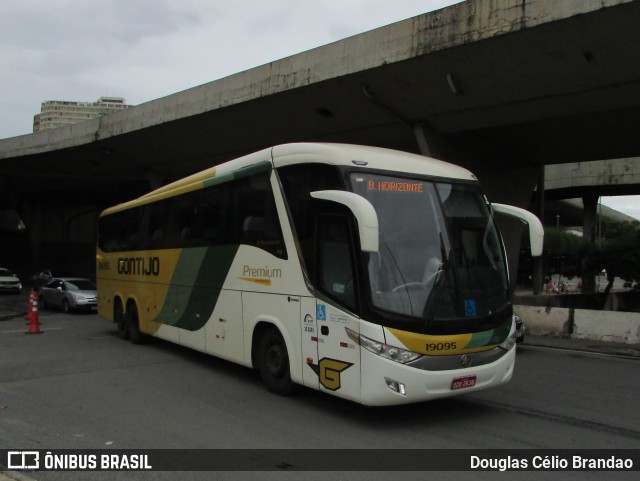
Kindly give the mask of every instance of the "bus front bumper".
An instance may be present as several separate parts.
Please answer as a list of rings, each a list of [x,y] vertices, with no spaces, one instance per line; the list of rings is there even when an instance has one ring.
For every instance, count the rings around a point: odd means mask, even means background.
[[[447,357],[459,360],[459,368],[444,370],[427,370],[396,362],[383,358],[364,349],[361,350],[362,362],[362,370],[361,403],[367,405],[387,405],[411,403],[470,393],[485,389],[499,386],[506,383],[511,379],[514,369],[516,348],[514,347],[494,361],[480,365],[474,365],[474,354],[469,355],[469,359],[463,360],[461,355]],[[467,368],[463,366],[468,362]]]

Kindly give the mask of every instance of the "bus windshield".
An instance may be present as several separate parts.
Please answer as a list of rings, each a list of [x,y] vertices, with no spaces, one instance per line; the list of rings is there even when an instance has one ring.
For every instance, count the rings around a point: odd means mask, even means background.
[[[379,253],[367,255],[370,300],[373,307],[388,313],[412,317],[425,326],[431,321],[460,321],[483,318],[490,320],[509,305],[508,276],[503,246],[490,214],[489,204],[477,185],[467,183],[433,182],[424,180],[367,173],[351,173],[352,190],[368,199],[377,211],[380,229]]]

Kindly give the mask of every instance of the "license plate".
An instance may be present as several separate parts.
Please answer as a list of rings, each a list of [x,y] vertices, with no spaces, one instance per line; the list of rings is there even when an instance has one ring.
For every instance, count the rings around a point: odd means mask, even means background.
[[[451,385],[451,390],[467,388],[475,386],[476,382],[476,376],[474,375],[472,376],[466,376],[453,379]]]

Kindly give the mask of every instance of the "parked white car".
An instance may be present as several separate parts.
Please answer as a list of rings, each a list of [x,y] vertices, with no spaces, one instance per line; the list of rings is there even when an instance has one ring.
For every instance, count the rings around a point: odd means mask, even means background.
[[[22,285],[20,279],[6,268],[0,267],[0,292],[9,292],[20,293],[22,289]]]

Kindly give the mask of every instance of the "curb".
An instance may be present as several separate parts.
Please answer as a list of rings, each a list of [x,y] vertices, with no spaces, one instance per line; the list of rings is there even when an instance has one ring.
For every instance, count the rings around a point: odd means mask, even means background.
[[[528,335],[525,340],[521,345],[523,346],[542,347],[554,349],[560,349],[584,352],[598,353],[602,354],[613,355],[640,360],[640,345],[614,343],[585,339],[565,338],[550,336],[540,336]]]

